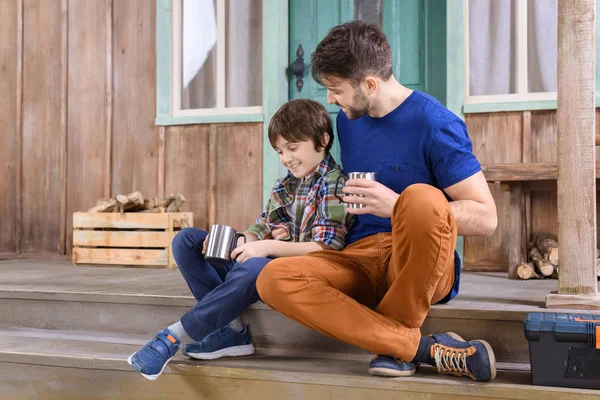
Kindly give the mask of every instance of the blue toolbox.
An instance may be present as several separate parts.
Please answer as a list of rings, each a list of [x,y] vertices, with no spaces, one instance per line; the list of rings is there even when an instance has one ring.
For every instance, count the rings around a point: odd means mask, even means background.
[[[600,389],[600,314],[550,313],[535,312],[527,314],[524,324],[525,335],[529,342],[532,381],[534,385],[538,385],[595,389]]]

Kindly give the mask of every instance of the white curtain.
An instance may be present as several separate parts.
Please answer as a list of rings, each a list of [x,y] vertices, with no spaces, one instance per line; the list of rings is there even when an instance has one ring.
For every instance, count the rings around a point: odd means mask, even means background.
[[[470,95],[489,95],[517,93],[518,80],[517,27],[517,0],[469,0],[469,87]],[[557,0],[528,0],[528,31],[527,35],[528,61],[528,92],[556,91],[557,17]]]
[[[262,0],[184,0],[183,67],[182,109],[216,108],[217,74],[225,74],[225,107],[261,106],[262,100]],[[224,71],[217,71],[217,32],[216,5],[215,1],[225,1],[226,18],[225,35],[225,46],[226,50]]]

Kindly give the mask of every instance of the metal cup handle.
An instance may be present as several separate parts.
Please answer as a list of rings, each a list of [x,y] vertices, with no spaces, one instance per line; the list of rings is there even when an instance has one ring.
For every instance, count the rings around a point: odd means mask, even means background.
[[[240,237],[243,237],[244,239],[244,244],[247,243],[247,238],[244,233],[236,233],[235,238],[234,246],[237,246],[237,242]]]
[[[345,203],[349,204],[348,202],[344,202],[342,198],[338,195],[338,188],[340,179],[344,178],[343,179],[345,180],[345,178],[344,176],[339,176],[336,181],[336,185],[334,193],[334,196],[338,199],[340,203]],[[345,182],[344,180],[344,184]]]

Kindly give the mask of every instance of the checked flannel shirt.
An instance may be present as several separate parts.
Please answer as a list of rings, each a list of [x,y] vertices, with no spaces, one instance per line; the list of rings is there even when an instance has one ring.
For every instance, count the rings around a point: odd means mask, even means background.
[[[303,180],[294,177],[290,171],[285,177],[276,181],[265,210],[257,219],[255,224],[250,226],[246,231],[253,234],[260,240],[270,237],[271,230],[282,227],[286,229],[288,236],[283,240],[293,242],[321,242],[334,249],[341,250],[345,244],[345,236],[352,222],[352,215],[347,213],[344,206],[335,196],[336,185],[338,178],[342,177],[339,182],[338,195],[343,195],[342,190],[345,179],[342,170],[337,164],[331,155],[327,154],[315,171]],[[296,199],[296,209],[295,219],[286,211],[286,207],[294,203],[294,194]]]

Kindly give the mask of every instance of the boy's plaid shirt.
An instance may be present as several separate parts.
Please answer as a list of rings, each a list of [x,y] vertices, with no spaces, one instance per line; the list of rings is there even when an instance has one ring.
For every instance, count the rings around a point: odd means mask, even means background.
[[[282,240],[294,242],[308,242],[312,241],[321,242],[334,249],[341,250],[345,244],[345,236],[352,222],[352,215],[347,213],[344,206],[335,196],[336,184],[339,177],[344,177],[343,172],[329,153],[313,173],[302,182],[293,176],[291,172],[284,178],[278,180],[273,189],[265,210],[257,219],[256,223],[248,228],[247,232],[254,234],[260,240],[268,238],[272,230],[283,227],[287,230],[288,237]],[[294,202],[294,193],[296,193],[296,219],[292,220],[285,207]],[[339,184],[338,194],[343,196],[342,189],[345,178],[341,178]]]

